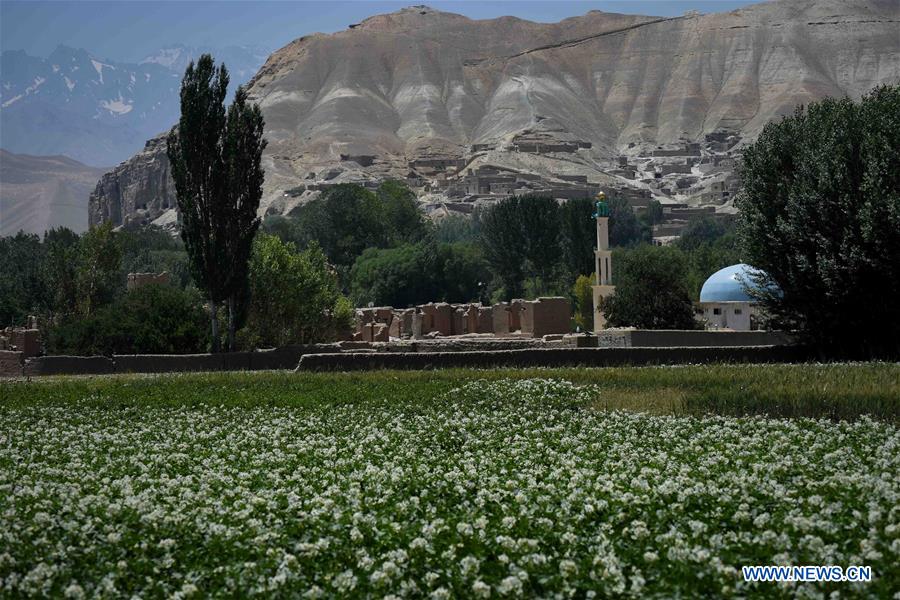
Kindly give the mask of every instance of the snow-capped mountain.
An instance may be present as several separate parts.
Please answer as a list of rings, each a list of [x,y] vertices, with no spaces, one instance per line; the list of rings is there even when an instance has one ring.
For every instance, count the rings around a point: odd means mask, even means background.
[[[0,146],[8,151],[37,155],[65,155],[89,165],[104,166],[115,164],[127,158],[143,147],[145,140],[169,128],[178,119],[180,79],[188,62],[204,52],[210,52],[218,62],[225,62],[231,73],[233,87],[250,79],[268,55],[260,47],[194,48],[179,46],[165,48],[136,64],[98,58],[81,49],[59,46],[47,58],[33,57],[22,51],[4,51],[0,63]]]
[[[196,61],[199,56],[205,53],[212,54],[218,62],[225,62],[231,75],[233,82],[243,83],[249,80],[266,60],[271,50],[259,45],[247,46],[228,46],[221,48],[203,47],[189,47],[182,44],[163,48],[154,54],[146,57],[140,61],[140,65],[151,64],[156,64],[183,74],[189,62]]]

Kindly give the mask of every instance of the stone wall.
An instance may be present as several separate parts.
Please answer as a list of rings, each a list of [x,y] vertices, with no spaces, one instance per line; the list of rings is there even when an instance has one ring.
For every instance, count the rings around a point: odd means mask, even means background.
[[[18,351],[0,350],[0,377],[18,377],[22,375],[24,362],[23,353]]]
[[[447,368],[513,368],[536,367],[601,367],[676,364],[801,362],[812,358],[812,354],[803,348],[791,346],[763,346],[757,347],[605,348],[530,349],[490,351],[414,353],[397,352],[377,353],[309,354],[302,356],[297,371],[349,371],[386,369],[419,370]]]
[[[83,374],[107,374],[115,372],[115,364],[111,358],[103,356],[91,356],[87,357],[77,356],[66,356],[44,356],[30,359],[25,362],[22,374],[27,377],[37,376]]]
[[[700,330],[649,330],[614,329],[602,331],[598,337],[600,347],[725,347],[742,346],[779,346],[792,344],[794,340],[789,333],[778,331],[722,331]]]
[[[336,355],[328,359],[310,358],[305,365],[320,364],[336,369],[380,368],[435,368],[441,366],[529,365],[544,366],[679,363],[744,360],[767,361],[791,360],[799,350],[789,345],[791,337],[781,332],[730,332],[609,330],[597,335],[548,335],[545,339],[522,336],[499,337],[492,335],[479,335],[371,343],[356,341],[288,347],[253,352],[183,355],[118,355],[111,357],[46,356],[27,359],[21,352],[0,351],[0,377],[59,375],[90,375],[114,373],[165,373],[180,372],[281,370],[294,369],[309,356]],[[416,359],[377,358],[388,355],[397,356],[419,355]],[[357,357],[344,362],[341,356]],[[663,347],[638,346],[652,343]],[[590,354],[597,349],[608,353]],[[717,346],[701,346],[714,341]],[[444,355],[460,355],[457,360]],[[375,357],[361,360],[363,354]]]

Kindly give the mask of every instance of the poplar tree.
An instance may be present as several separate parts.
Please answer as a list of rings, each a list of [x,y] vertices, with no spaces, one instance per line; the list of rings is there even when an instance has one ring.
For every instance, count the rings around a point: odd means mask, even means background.
[[[209,302],[212,333],[212,352],[218,352],[220,347],[218,313],[221,305],[227,301],[229,317],[229,348],[234,349],[234,332],[240,299],[246,297],[247,264],[253,239],[259,224],[256,212],[261,198],[263,173],[260,164],[261,154],[266,142],[262,139],[263,119],[257,106],[249,104],[245,90],[239,87],[227,113],[224,105],[229,81],[228,71],[223,63],[217,69],[211,55],[204,53],[197,62],[188,64],[181,86],[181,115],[178,126],[170,132],[167,141],[167,152],[175,185],[182,237],[189,257],[192,277]]]

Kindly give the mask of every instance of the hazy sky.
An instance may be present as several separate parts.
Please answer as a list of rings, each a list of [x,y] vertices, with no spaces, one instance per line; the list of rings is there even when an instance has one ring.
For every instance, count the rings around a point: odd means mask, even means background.
[[[46,56],[59,44],[84,48],[101,58],[123,61],[137,61],[160,47],[178,43],[215,46],[257,44],[277,49],[299,36],[314,32],[335,32],[374,14],[394,11],[406,6],[425,3],[436,9],[463,14],[472,18],[490,18],[505,15],[512,15],[535,21],[552,22],[593,10],[666,16],[680,15],[686,11],[717,12],[728,11],[753,3],[745,0],[580,1],[526,0],[489,1],[476,0],[432,1],[414,0],[402,2],[376,0],[348,2],[240,1],[93,1],[71,2],[1,0],[0,5],[0,44],[3,50],[22,49],[33,55]]]

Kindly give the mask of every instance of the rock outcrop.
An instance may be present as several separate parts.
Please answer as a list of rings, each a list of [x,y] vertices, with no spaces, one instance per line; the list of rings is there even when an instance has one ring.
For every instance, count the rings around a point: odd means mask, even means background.
[[[90,198],[89,219],[91,225],[108,221],[116,225],[142,225],[157,221],[161,225],[175,222],[175,196],[174,183],[171,178],[168,158],[166,154],[166,135],[161,135],[148,141],[142,151],[102,176]]]
[[[304,36],[272,54],[250,83],[251,98],[260,104],[266,120],[265,187],[261,212],[284,213],[334,183],[394,177],[408,181],[428,205],[464,205],[519,191],[542,191],[563,197],[589,193],[592,187],[619,186],[641,195],[680,200],[696,197],[722,203],[737,183],[730,177],[736,153],[770,121],[800,105],[828,96],[859,97],[877,84],[900,82],[900,5],[894,0],[779,0],[727,13],[663,18],[593,12],[556,23],[535,23],[511,17],[479,21],[418,6],[370,18],[337,34]],[[155,219],[171,204],[171,185],[163,184],[165,161],[148,155],[162,152],[157,139],[143,152],[104,178],[92,200],[91,218],[124,223],[133,218]]]

